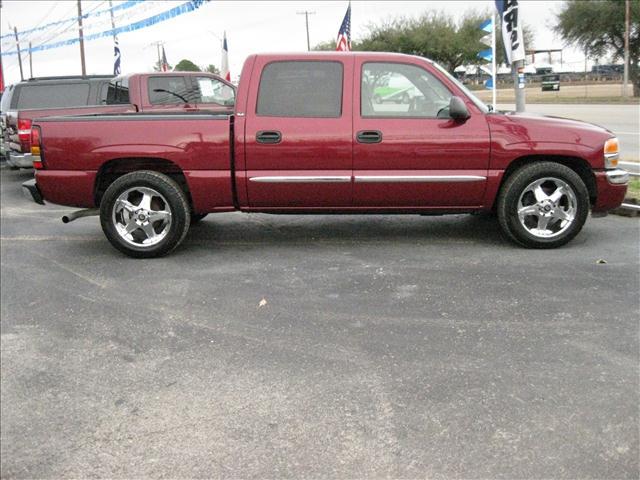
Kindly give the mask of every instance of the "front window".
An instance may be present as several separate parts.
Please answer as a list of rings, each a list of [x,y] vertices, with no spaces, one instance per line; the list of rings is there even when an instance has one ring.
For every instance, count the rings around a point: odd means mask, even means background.
[[[438,79],[424,69],[414,65],[397,63],[384,63],[370,62],[363,65],[361,81],[361,117],[387,117],[448,118],[448,107],[452,94]]]
[[[430,62],[434,67],[443,74],[459,88],[476,106],[479,109],[484,113],[488,113],[489,109],[485,103],[478,98],[465,86],[445,69],[441,66],[434,62]]]

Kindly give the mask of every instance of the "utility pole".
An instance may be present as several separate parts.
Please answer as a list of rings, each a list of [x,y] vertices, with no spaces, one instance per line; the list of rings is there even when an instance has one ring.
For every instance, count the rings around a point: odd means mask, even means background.
[[[514,78],[515,98],[516,108],[516,112],[521,113],[525,112],[525,107],[526,103],[525,96],[525,91],[524,64],[524,60],[520,60],[512,63],[512,67]]]
[[[623,97],[627,98],[628,94],[629,66],[629,46],[630,24],[630,0],[626,0],[625,5],[625,26],[624,49],[624,68],[623,91]]]
[[[86,74],[86,69],[85,56],[84,45],[83,30],[82,15],[81,0],[77,0],[78,14],[79,39],[80,48],[81,60],[82,75],[85,76]]]
[[[19,62],[20,76],[22,81],[24,80],[22,62],[18,34],[17,27],[14,26],[14,31],[16,42],[17,53]]]
[[[30,78],[35,78],[33,77],[32,60],[32,43],[30,40],[29,45],[29,62],[30,74]]]
[[[164,45],[164,42],[159,41],[153,42],[148,46],[155,45],[157,49],[157,56],[158,62],[157,64],[161,71],[162,69],[162,62],[160,50],[160,47]]]
[[[309,23],[308,19],[309,15],[312,15],[316,13],[315,11],[308,11],[304,10],[306,11],[300,11],[296,13],[299,15],[305,15],[306,29],[307,43],[308,51],[310,51],[310,44],[309,27]]]

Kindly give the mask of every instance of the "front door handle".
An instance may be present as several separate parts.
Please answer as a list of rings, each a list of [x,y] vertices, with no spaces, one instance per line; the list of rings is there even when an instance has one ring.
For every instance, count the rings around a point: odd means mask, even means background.
[[[380,143],[382,140],[382,132],[375,130],[364,130],[358,132],[356,136],[358,143],[372,144],[373,143]]]
[[[258,131],[256,135],[256,142],[264,144],[277,144],[281,142],[282,136],[280,131]]]

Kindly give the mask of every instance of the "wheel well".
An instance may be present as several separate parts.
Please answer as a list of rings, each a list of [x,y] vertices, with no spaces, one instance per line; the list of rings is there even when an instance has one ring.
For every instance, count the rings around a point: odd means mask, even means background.
[[[500,190],[509,177],[520,168],[531,163],[543,161],[554,162],[564,165],[573,170],[580,176],[588,190],[591,205],[595,204],[597,197],[597,191],[596,180],[591,167],[588,162],[581,158],[577,157],[542,155],[533,155],[529,156],[521,157],[510,163],[502,178]],[[497,201],[498,194],[494,203],[494,208]]]
[[[112,182],[121,176],[135,171],[148,170],[162,173],[168,176],[178,183],[187,196],[190,206],[192,206],[192,200],[186,179],[180,167],[174,163],[165,159],[155,158],[122,158],[109,161],[102,165],[98,171],[95,182],[94,195],[95,206],[99,206],[103,195]]]

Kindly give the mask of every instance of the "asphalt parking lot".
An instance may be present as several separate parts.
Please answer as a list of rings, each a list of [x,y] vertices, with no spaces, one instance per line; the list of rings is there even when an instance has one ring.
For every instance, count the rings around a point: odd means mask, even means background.
[[[32,174],[1,169],[1,476],[5,478],[266,477],[543,478],[637,478],[639,474],[639,349],[640,225],[637,219],[613,216],[589,220],[583,232],[566,248],[550,251],[523,250],[503,241],[496,223],[478,216],[427,217],[411,216],[281,216],[226,214],[211,216],[193,228],[183,245],[168,258],[135,261],[119,254],[105,240],[95,217],[63,225],[59,217],[69,209],[28,203],[18,186]]]

